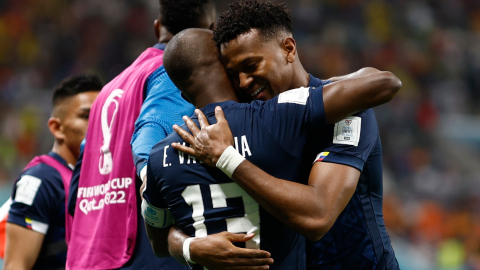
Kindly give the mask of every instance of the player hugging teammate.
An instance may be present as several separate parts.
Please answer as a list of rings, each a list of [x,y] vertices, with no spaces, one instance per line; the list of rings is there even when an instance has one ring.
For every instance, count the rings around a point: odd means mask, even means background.
[[[382,207],[382,151],[375,114],[371,108],[390,101],[402,86],[400,80],[392,73],[368,67],[347,75],[321,80],[308,73],[300,63],[289,9],[283,4],[265,0],[236,0],[221,14],[214,27],[215,8],[211,0],[160,0],[160,14],[153,27],[159,43],[147,49],[121,74],[105,85],[92,106],[87,133],[82,152],[75,152],[67,163],[77,162],[70,185],[68,209],[73,216],[66,263],[67,269],[265,269],[399,269],[383,220]],[[18,182],[28,182],[28,189],[20,185],[15,199],[20,203],[31,204],[31,190],[38,181],[30,177]],[[35,220],[25,219],[25,227],[49,229]]]

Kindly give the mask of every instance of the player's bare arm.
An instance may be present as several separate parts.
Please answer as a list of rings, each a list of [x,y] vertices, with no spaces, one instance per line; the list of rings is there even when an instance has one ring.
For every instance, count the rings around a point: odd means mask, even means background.
[[[332,83],[324,86],[323,91],[323,95],[326,119],[327,123],[332,124],[337,122],[354,113],[374,107],[388,102],[392,99],[402,86],[401,82],[393,73],[386,71],[382,71],[372,68],[364,68],[352,74],[341,77]]]
[[[34,265],[40,252],[45,235],[41,233],[34,231],[12,223],[7,223],[6,230],[6,245],[4,263],[4,270],[24,270],[31,269]]]
[[[352,78],[359,77],[370,74],[380,72],[378,69],[371,67],[364,67],[352,73],[340,76],[335,76],[328,79],[326,79],[332,81],[330,82],[335,82]]]
[[[268,265],[273,263],[273,259],[270,258],[270,253],[262,250],[240,248],[233,245],[232,242],[245,242],[253,238],[254,234],[237,234],[225,232],[220,233],[201,238],[195,238],[190,245],[191,259],[197,263],[202,265],[211,270],[220,269],[243,269],[252,270],[269,269]],[[155,228],[145,223],[147,233],[155,255],[159,257],[166,257],[170,255],[180,262],[186,265],[183,252],[183,243],[189,237],[176,227],[162,228]]]
[[[205,237],[193,239],[190,246],[191,259],[197,263],[202,265],[211,270],[218,269],[269,269],[268,265],[274,263],[268,252],[260,250],[241,248],[234,246],[231,242],[245,242],[253,238],[255,234],[238,234],[227,232],[222,232]],[[170,254],[180,261],[184,261],[182,247],[183,243],[188,237],[179,229],[172,227],[168,239]]]

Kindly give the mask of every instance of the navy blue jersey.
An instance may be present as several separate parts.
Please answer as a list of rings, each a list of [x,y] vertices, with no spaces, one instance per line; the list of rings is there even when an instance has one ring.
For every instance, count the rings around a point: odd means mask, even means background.
[[[262,208],[242,189],[220,170],[201,164],[192,157],[179,153],[170,146],[172,142],[184,142],[175,132],[153,147],[147,169],[147,186],[143,196],[149,204],[159,208],[169,208],[176,223],[187,235],[200,237],[224,231],[235,233],[255,232],[257,237],[246,243],[246,247],[270,251],[274,262],[270,269],[305,269],[305,238],[273,217]],[[249,104],[242,104],[231,101],[207,105],[203,110],[210,123],[215,123],[214,109],[216,105],[221,106],[230,125],[234,138],[235,148],[247,159],[268,173],[281,179],[294,180],[300,167],[302,151],[308,138],[316,127],[325,125],[322,86],[315,89],[302,88],[288,91],[266,102],[256,101]],[[199,265],[194,269],[203,269]],[[197,121],[194,115],[192,120]]]
[[[355,192],[351,199],[330,230],[322,239],[314,243],[307,241],[307,269],[399,269],[384,223],[382,209],[383,192],[382,169],[382,151],[377,122],[373,110],[369,109],[356,114],[333,125],[328,125],[319,131],[320,136],[309,143],[316,146],[305,150],[304,158],[311,161],[336,163],[351,166],[361,171],[361,175]],[[320,84],[319,80],[312,77],[311,84]],[[308,169],[303,169],[301,178],[305,179]],[[319,146],[323,150],[319,152],[314,152]]]
[[[40,253],[32,269],[40,269],[44,270],[64,268],[66,261],[66,253],[67,249],[65,241],[65,193],[64,186],[61,175],[55,168],[43,163],[41,163],[22,172],[17,179],[13,188],[12,195],[12,203],[7,222],[15,224],[35,231],[44,234],[45,236]],[[51,152],[48,155],[54,158],[62,164],[71,169],[67,164],[65,160],[55,153]]]

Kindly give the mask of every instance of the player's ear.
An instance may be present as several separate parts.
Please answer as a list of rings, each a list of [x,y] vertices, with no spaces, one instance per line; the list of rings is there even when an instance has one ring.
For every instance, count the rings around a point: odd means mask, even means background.
[[[56,140],[58,140],[63,141],[65,138],[62,128],[61,120],[60,119],[55,117],[51,117],[48,121],[48,127],[50,131]]]
[[[212,32],[215,26],[215,22],[214,22],[210,25],[209,30],[212,30]]]
[[[154,32],[157,39],[161,38],[160,37],[160,34],[161,24],[159,19],[156,19],[154,22]]]
[[[289,63],[293,63],[295,61],[296,55],[296,44],[295,40],[291,37],[288,37],[284,39],[282,43],[283,49],[286,55],[288,64]]]

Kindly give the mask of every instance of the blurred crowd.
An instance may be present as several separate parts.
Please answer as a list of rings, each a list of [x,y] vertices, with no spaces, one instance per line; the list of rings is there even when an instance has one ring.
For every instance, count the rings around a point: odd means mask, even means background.
[[[375,109],[383,144],[384,164],[384,210],[385,220],[402,270],[419,269],[480,269],[480,101],[480,0],[298,0],[285,1],[292,11],[294,23],[294,33],[302,63],[307,71],[318,77],[327,78],[352,72],[362,67],[369,66],[394,72],[403,81],[403,87],[392,102]],[[32,157],[48,151],[53,143],[46,125],[51,105],[50,96],[52,87],[66,76],[88,72],[98,74],[106,83],[129,65],[145,48],[154,45],[153,22],[158,10],[158,1],[144,0],[4,0],[0,5],[0,204],[9,197],[14,178]],[[216,0],[217,8],[221,13],[231,1]]]

